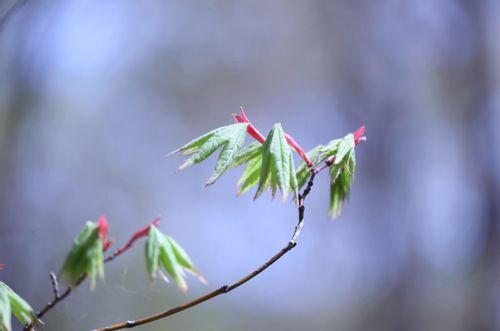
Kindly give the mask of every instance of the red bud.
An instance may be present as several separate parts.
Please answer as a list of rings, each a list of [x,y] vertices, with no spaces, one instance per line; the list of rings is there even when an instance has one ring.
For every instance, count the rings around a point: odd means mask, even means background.
[[[364,135],[366,128],[367,127],[363,125],[354,132],[354,138],[356,146],[360,141],[366,141],[366,137]]]
[[[102,241],[103,251],[105,251],[109,248],[112,243],[112,240],[109,240],[107,237],[109,230],[109,223],[108,223],[105,215],[100,215],[98,222],[98,228],[101,240]]]

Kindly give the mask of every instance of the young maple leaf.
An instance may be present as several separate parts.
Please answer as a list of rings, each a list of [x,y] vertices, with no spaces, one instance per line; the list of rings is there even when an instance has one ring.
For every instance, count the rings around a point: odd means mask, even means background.
[[[291,191],[297,204],[298,198],[298,185],[291,150],[287,143],[281,124],[274,125],[267,137],[262,152],[262,163],[260,169],[260,176],[257,190],[254,199],[258,198],[267,188],[271,189],[273,198],[278,188],[282,194],[282,200],[285,201]]]
[[[299,189],[304,186],[311,175],[311,168],[305,161],[301,161],[303,162],[297,167],[296,173],[298,184]],[[313,164],[317,164],[325,159],[320,158],[321,151],[324,147],[323,145],[319,145],[307,152],[308,158]]]
[[[338,163],[334,163],[330,168],[330,201],[329,214],[334,219],[340,215],[344,202],[348,199],[352,182],[353,183],[356,164],[355,155],[355,150],[353,147],[344,158]]]
[[[101,235],[103,228],[103,224],[101,221],[101,227],[96,223],[89,221],[75,240],[71,249],[66,258],[60,273],[72,286],[76,286],[82,275],[86,274],[90,279],[90,288],[93,289],[95,285],[96,274],[102,279],[104,278],[103,255],[103,247]]]
[[[167,275],[172,278],[184,293],[187,289],[187,284],[185,280],[185,271],[189,272],[197,277],[202,283],[206,283],[206,280],[194,266],[184,249],[172,238],[162,233],[154,226],[150,226],[147,240],[145,248],[146,264],[148,273],[151,281],[155,280],[158,272],[162,274],[164,279],[168,281]]]
[[[5,331],[11,331],[11,315],[14,315],[19,322],[24,325],[34,323],[36,320],[36,315],[32,307],[21,297],[8,286],[4,283],[0,281],[0,330]]]
[[[362,126],[353,133],[348,134],[342,138],[333,140],[323,147],[320,153],[324,157],[328,157],[332,158],[329,171],[330,177],[330,199],[329,214],[334,219],[340,215],[342,208],[349,195],[351,186],[354,179],[356,166],[355,147],[362,141],[366,140],[364,134],[366,127]]]
[[[168,156],[177,152],[183,152],[182,155],[192,155],[177,169],[181,170],[193,164],[200,163],[214,153],[218,149],[223,147],[216,163],[215,169],[211,178],[206,183],[207,186],[212,184],[230,167],[239,151],[243,146],[247,130],[248,123],[236,123],[234,124],[218,128],[207,133],[197,138],[178,149],[166,155]]]

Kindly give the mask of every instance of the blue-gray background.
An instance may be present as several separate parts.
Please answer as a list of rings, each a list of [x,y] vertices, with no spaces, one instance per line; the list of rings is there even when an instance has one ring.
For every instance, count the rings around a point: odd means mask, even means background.
[[[293,204],[273,201],[267,195],[253,203],[251,193],[237,199],[235,183],[240,171],[233,171],[210,188],[202,187],[213,168],[214,160],[176,173],[181,158],[160,159],[162,155],[206,131],[232,122],[230,114],[245,105],[249,118],[265,133],[278,121],[307,149],[367,124],[368,143],[358,146],[358,171],[349,203],[336,223],[327,219],[328,191],[326,174],[320,175],[307,204],[307,222],[297,248],[256,279],[236,291],[164,321],[145,326],[141,330],[455,330],[500,330],[499,206],[500,156],[500,1],[428,1],[161,1],[145,0],[71,1],[27,0],[0,29],[0,262],[7,264],[0,277],[37,308],[51,296],[48,272],[58,269],[72,241],[86,220],[105,212],[111,224],[111,234],[119,246],[136,229],[162,214],[161,230],[174,236],[186,249],[210,283],[206,287],[190,277],[188,294],[160,282],[150,289],[143,261],[143,243],[106,267],[106,278],[92,294],[85,285],[45,317],[45,330],[84,330],[172,307],[239,277],[258,266],[286,243],[297,218]],[[7,12],[13,1],[0,2],[1,13]]]

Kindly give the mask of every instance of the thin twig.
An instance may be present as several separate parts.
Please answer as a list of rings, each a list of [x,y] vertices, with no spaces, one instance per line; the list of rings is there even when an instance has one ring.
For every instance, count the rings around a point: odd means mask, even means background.
[[[50,276],[51,281],[53,289],[54,296],[54,300],[55,299],[59,298],[60,294],[59,293],[59,285],[57,277],[55,273],[54,272],[50,272],[49,276]]]
[[[200,304],[222,294],[228,293],[247,282],[265,270],[297,245],[297,241],[304,224],[305,208],[304,203],[307,196],[310,192],[314,183],[314,179],[317,173],[326,168],[327,167],[320,166],[320,167],[311,169],[311,175],[305,188],[301,194],[299,194],[298,213],[298,221],[291,238],[288,244],[266,262],[249,274],[237,281],[229,285],[224,285],[213,291],[184,304],[140,319],[122,322],[109,326],[92,330],[95,331],[108,331],[131,328],[152,322],[178,313]]]
[[[63,293],[59,295],[59,289],[57,289],[57,295],[54,287],[54,298],[45,305],[41,310],[36,313],[37,320],[41,319],[45,314],[61,301],[65,299],[69,294],[85,280],[87,275],[83,274],[78,280],[76,284],[67,288]],[[23,327],[23,331],[28,331],[32,330],[35,326],[37,322],[31,322],[33,323],[27,324]],[[55,273],[51,273],[51,280],[53,275],[55,277]],[[57,281],[57,278],[53,278]]]
[[[59,284],[56,274],[51,271],[50,276],[52,284],[54,296],[52,300],[47,303],[41,310],[36,313],[37,320],[41,318],[56,305],[63,300],[87,278],[87,274],[82,274],[75,284],[67,287],[65,291],[60,295]],[[106,263],[111,261],[126,251],[132,246],[135,241],[142,237],[137,235],[138,232],[145,231],[142,229],[137,232],[129,239],[125,245],[119,248],[113,253],[104,259],[103,262]],[[24,325],[23,331],[28,331],[32,330],[35,326],[35,322]],[[152,221],[152,226],[157,226],[159,222],[159,216]]]

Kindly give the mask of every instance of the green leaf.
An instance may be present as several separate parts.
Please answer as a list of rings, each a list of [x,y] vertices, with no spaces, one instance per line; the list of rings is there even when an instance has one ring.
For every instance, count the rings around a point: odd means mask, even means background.
[[[184,279],[184,275],[183,270],[181,266],[177,260],[170,243],[164,235],[161,241],[160,252],[160,256],[159,263],[162,268],[175,282],[180,289],[184,292],[187,290],[187,284]]]
[[[354,178],[356,163],[355,154],[355,150],[351,149],[346,157],[342,158],[340,162],[331,166],[330,169],[330,204],[329,213],[332,218],[336,218],[340,215],[343,205],[349,196],[350,188]]]
[[[66,258],[61,271],[63,278],[69,282],[72,286],[76,286],[81,276],[85,274],[90,278],[90,287],[92,290],[95,286],[96,274],[102,279],[104,278],[103,259],[103,249],[101,239],[99,235],[97,224],[89,221],[74,242],[72,247]]]
[[[311,173],[310,169],[304,161],[302,161],[296,171],[296,175],[299,189],[303,187],[311,175]],[[323,145],[319,145],[307,152],[308,157],[310,158],[313,163],[314,164],[318,163],[321,158],[320,157],[321,152],[324,147]]]
[[[348,168],[349,172],[353,178],[354,178],[356,167],[356,162],[355,149],[352,149],[349,155],[348,164]]]
[[[234,158],[233,162],[227,170],[232,169],[241,165],[247,163],[247,165],[242,175],[237,184],[239,186],[241,186],[238,192],[238,196],[242,194],[249,190],[252,186],[257,185],[259,177],[260,172],[260,168],[262,160],[262,151],[263,147],[261,143],[256,141],[240,149]]]
[[[345,201],[348,197],[350,185],[350,178],[349,174],[344,170],[337,178],[337,179],[334,183],[330,185],[330,207],[329,212],[330,216],[334,219],[340,215],[343,205]]]
[[[197,277],[202,283],[206,283],[205,279],[201,274],[194,266],[186,252],[172,237],[166,236],[167,239],[170,243],[176,259],[180,266]]]
[[[145,246],[146,264],[149,277],[151,281],[155,281],[158,269],[158,263],[160,251],[159,237],[159,233],[156,229],[156,227],[151,226],[149,232],[147,241]]]
[[[335,139],[333,140],[332,140],[321,149],[320,153],[322,154],[322,158],[326,158],[336,154],[337,152],[338,145],[342,139]]]
[[[339,164],[344,158],[347,155],[355,148],[355,142],[353,134],[350,133],[340,139],[336,139],[329,142],[326,146],[322,148],[321,153],[321,157],[324,158],[329,157],[334,155],[336,156],[334,164]]]
[[[2,282],[0,282],[0,330],[3,331],[9,331],[12,329],[11,324],[11,311],[9,298],[6,291],[2,290],[2,286],[7,286]]]
[[[298,183],[295,171],[292,154],[290,152],[290,159],[288,173],[290,174],[288,175],[289,181],[290,190],[292,191],[293,197],[296,204],[298,207]],[[285,197],[283,197],[283,201],[285,201]]]
[[[355,146],[355,144],[354,137],[352,133],[349,133],[339,142],[338,146],[335,160],[334,164],[338,164],[342,162],[346,156],[350,154],[350,152],[354,150]]]
[[[25,324],[33,322],[36,318],[33,308],[21,297],[9,288],[9,293],[10,291],[9,297],[11,309],[12,314],[16,317],[21,324]]]
[[[287,199],[289,192],[293,192],[296,203],[298,199],[298,185],[293,162],[291,150],[286,141],[283,130],[279,123],[274,125],[273,129],[269,133],[263,146],[262,157],[262,162],[258,187],[254,199],[258,198],[266,189],[271,188],[272,196],[274,197],[278,188],[281,192],[283,201]]]
[[[256,141],[246,146],[239,150],[237,154],[236,154],[232,164],[231,163],[230,169],[241,165],[251,161],[252,160],[262,155],[262,149],[263,145],[260,142]]]
[[[231,166],[240,149],[242,148],[246,134],[248,123],[236,123],[234,124],[218,128],[192,141],[169,154],[168,155],[181,151],[185,155],[192,155],[178,168],[181,170],[193,164],[199,163],[205,160],[217,150],[222,147],[216,163],[215,169],[211,177],[205,185],[211,185]]]
[[[0,330],[11,330],[11,314],[15,316],[18,321],[22,324],[26,324],[34,322],[36,320],[36,316],[32,307],[21,297],[16,293],[8,286],[4,283],[0,281],[0,326]]]
[[[252,187],[258,184],[259,181],[262,162],[262,155],[261,153],[252,159],[248,161],[247,165],[242,175],[237,184],[240,188],[239,187],[238,196],[248,191]]]
[[[148,273],[152,281],[155,280],[158,272],[164,274],[174,280],[182,291],[187,291],[187,285],[185,279],[185,271],[189,272],[195,275],[200,281],[205,282],[205,280],[194,266],[184,249],[172,238],[162,233],[155,227],[151,227],[148,235],[148,239],[146,243],[146,261]],[[165,276],[164,279],[168,280]]]

